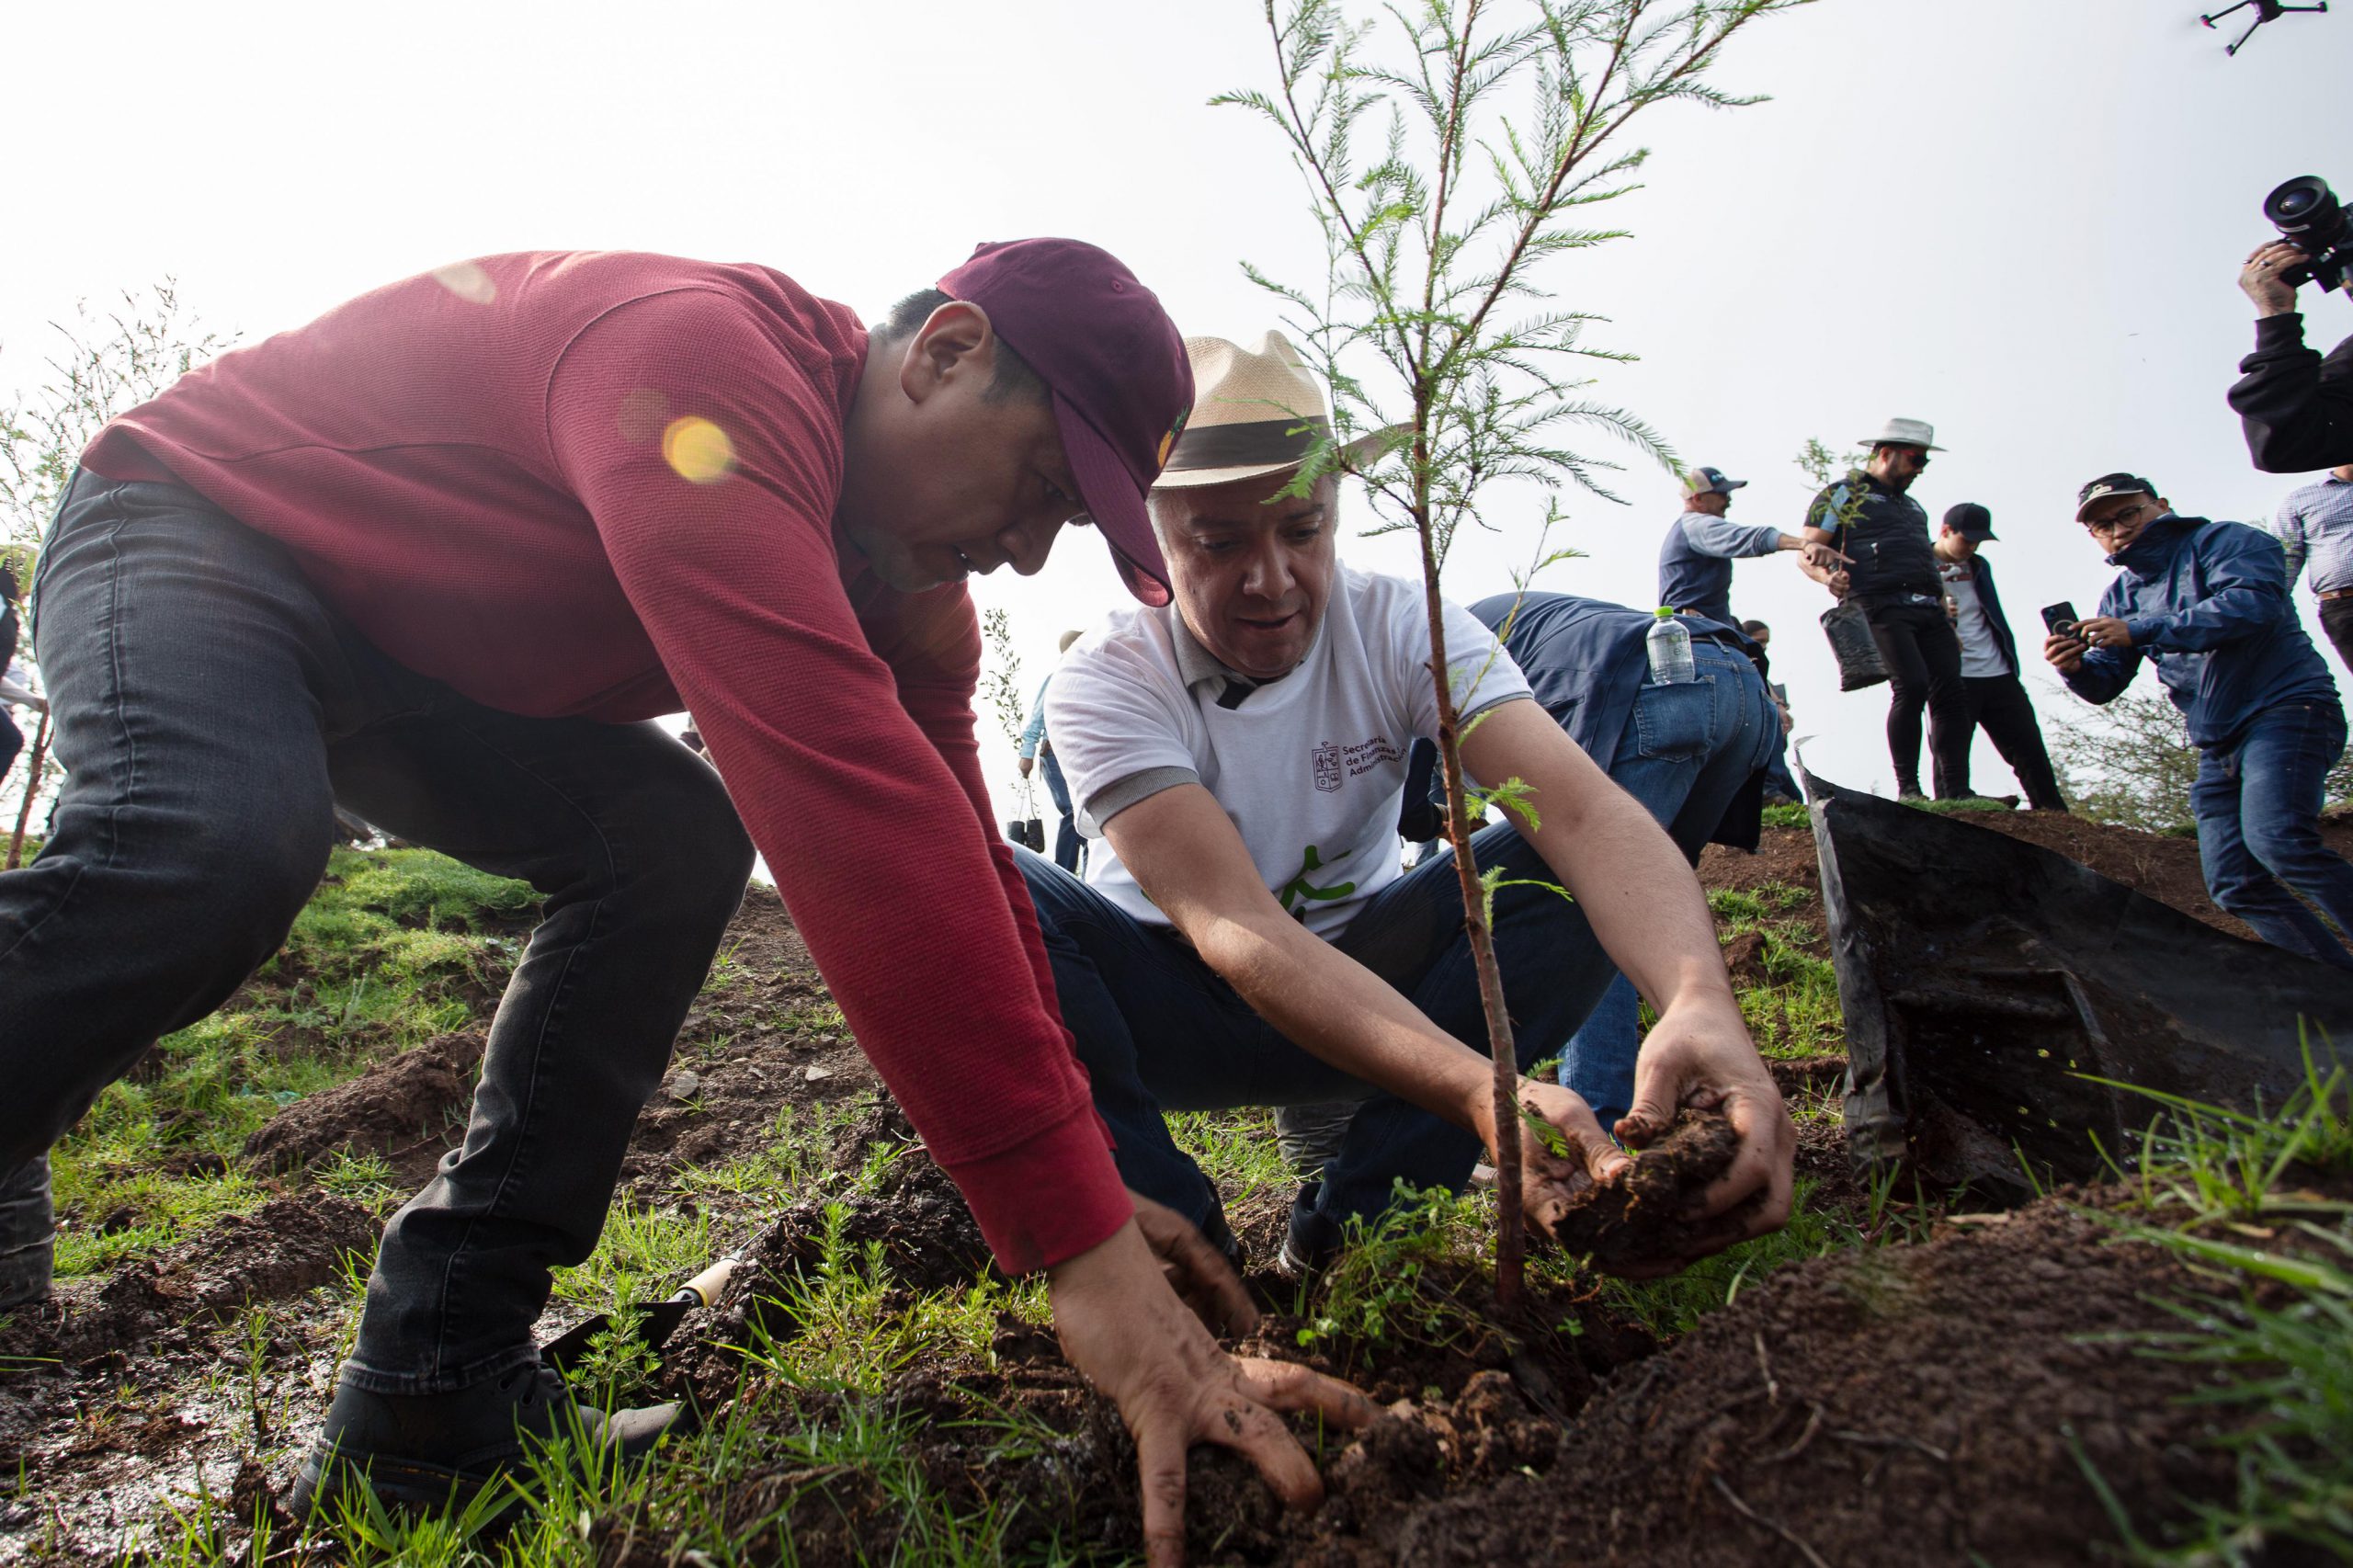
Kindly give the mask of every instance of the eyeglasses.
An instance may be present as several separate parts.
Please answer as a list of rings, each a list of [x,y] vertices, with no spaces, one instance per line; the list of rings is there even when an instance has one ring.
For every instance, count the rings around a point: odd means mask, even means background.
[[[2153,504],[2143,501],[2097,518],[2088,519],[2084,523],[2087,530],[2097,533],[2110,531],[2139,517],[2150,509]]]

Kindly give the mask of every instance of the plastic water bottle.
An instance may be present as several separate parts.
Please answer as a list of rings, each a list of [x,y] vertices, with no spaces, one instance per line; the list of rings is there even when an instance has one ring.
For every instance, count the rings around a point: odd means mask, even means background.
[[[1680,623],[1672,608],[1661,606],[1646,638],[1650,681],[1659,685],[1687,683],[1697,679],[1688,631]]]

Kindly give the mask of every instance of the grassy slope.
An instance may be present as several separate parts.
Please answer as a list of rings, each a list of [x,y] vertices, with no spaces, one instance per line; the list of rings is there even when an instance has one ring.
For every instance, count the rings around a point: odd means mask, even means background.
[[[243,1139],[285,1099],[340,1081],[391,1051],[483,1016],[515,951],[529,893],[415,851],[340,855],[285,953],[225,1012],[165,1041],[141,1082],[114,1086],[58,1156],[60,1199],[73,1222],[63,1256],[68,1271],[101,1271],[216,1213],[252,1205],[260,1188],[236,1158]],[[744,1393],[724,1422],[675,1446],[669,1462],[632,1473],[548,1478],[546,1496],[512,1532],[493,1540],[472,1513],[404,1523],[346,1519],[350,1562],[553,1564],[595,1562],[620,1534],[652,1529],[702,1568],[740,1562],[751,1531],[726,1513],[732,1480],[804,1469],[818,1487],[846,1466],[880,1489],[904,1527],[895,1559],[924,1563],[1002,1561],[1008,1521],[987,1494],[951,1499],[926,1483],[900,1424],[876,1398],[915,1351],[948,1346],[985,1362],[1001,1314],[1046,1323],[1040,1287],[996,1282],[912,1297],[887,1289],[874,1260],[835,1247],[797,1303],[805,1332],[789,1345],[755,1345]],[[855,1171],[834,1168],[834,1139],[856,1110],[802,1108],[779,1114],[753,1155],[682,1172],[654,1202],[616,1209],[596,1256],[558,1279],[558,1299],[585,1309],[653,1300],[712,1256],[711,1196],[784,1202],[866,1190],[889,1151]],[[1790,913],[1806,895],[1770,886],[1713,897],[1723,934],[1763,931],[1766,985],[1743,993],[1744,1006],[1768,1055],[1805,1056],[1838,1043],[1836,985]],[[1597,1283],[1612,1302],[1674,1334],[1784,1262],[1830,1248],[1908,1239],[1915,1225],[1877,1194],[1863,1211],[1820,1212],[1801,1207],[1790,1228],[1657,1284]],[[1314,1329],[1350,1333],[1414,1322],[1415,1260],[1480,1256],[1491,1217],[1483,1196],[1430,1202],[1372,1239],[1315,1305]],[[197,1564],[314,1560],[293,1543],[254,1535],[224,1499],[197,1495],[160,1516],[138,1561]],[[1179,1117],[1178,1132],[1239,1208],[1289,1191],[1263,1113]],[[2353,1288],[2341,1273],[2307,1290],[2311,1313],[2208,1312],[2180,1352],[2278,1358],[2295,1333],[2310,1340]],[[2208,1172],[2200,1215],[2243,1225],[2269,1212],[2206,1131],[2157,1152],[2159,1171]],[[2324,1508],[2332,1475],[2343,1508],[2343,1461],[2318,1484],[2281,1458],[2255,1454],[2245,1514]],[[603,1346],[587,1374],[601,1403],[642,1390],[652,1368],[625,1335]],[[318,1333],[321,1301],[253,1309],[241,1333],[263,1345],[278,1331]],[[2313,1405],[2280,1452],[2305,1465],[2315,1431],[2353,1450],[2341,1402]],[[2347,1160],[2341,1082],[2299,1151]],[[382,1174],[350,1161],[311,1172],[309,1180],[389,1204]],[[1007,1465],[1049,1451],[1053,1435],[1008,1423],[995,1437]],[[333,1331],[347,1336],[358,1308],[357,1273],[344,1290],[320,1292]],[[290,1455],[256,1414],[251,1455],[281,1470]],[[1836,1098],[1796,1106],[1800,1117],[1836,1122]],[[1022,1561],[1065,1560],[1062,1548],[1029,1543]],[[2234,1515],[2200,1528],[2218,1541],[2245,1521]],[[2344,1215],[2330,1213],[2332,1247],[2346,1248]],[[840,1392],[814,1416],[809,1390]],[[267,1396],[258,1369],[249,1396],[258,1413]],[[710,986],[735,983],[723,956]],[[2202,1219],[2170,1227],[2195,1241]]]

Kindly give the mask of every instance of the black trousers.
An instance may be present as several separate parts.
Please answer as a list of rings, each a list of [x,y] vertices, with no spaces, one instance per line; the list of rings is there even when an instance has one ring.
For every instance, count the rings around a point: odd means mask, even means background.
[[[1886,723],[1887,739],[1900,794],[1918,794],[1923,710],[1927,712],[1937,796],[1949,800],[1968,793],[1968,754],[1973,732],[1961,671],[1961,654],[1958,637],[1940,603],[1894,602],[1865,605],[1874,642],[1890,675],[1891,705]]]
[[[2353,596],[2336,598],[2325,598],[2319,601],[2320,619],[2325,631],[2348,669],[2353,669]]]
[[[2016,674],[1962,678],[1972,726],[1982,727],[2019,782],[2033,810],[2063,812],[2068,809],[2047,753],[2029,695]]]

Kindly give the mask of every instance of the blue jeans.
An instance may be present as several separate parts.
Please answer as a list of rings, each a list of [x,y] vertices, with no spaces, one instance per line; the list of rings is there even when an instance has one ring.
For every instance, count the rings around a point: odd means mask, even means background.
[[[1609,775],[1653,814],[1693,864],[1745,784],[1782,752],[1779,714],[1765,683],[1747,658],[1718,642],[1694,642],[1698,682],[1643,686],[1619,741]],[[1610,988],[1569,1043],[1558,1078],[1588,1102],[1606,1129],[1630,1109],[1640,1040],[1637,993],[1613,968]]]
[[[2259,712],[2226,744],[2202,748],[2191,795],[2206,884],[2216,904],[2247,923],[2264,941],[2341,968],[2353,968],[2353,953],[2288,890],[2300,892],[2343,930],[2353,934],[2353,866],[2324,845],[2317,827],[2326,774],[2346,748],[2348,729],[2341,708],[2334,702],[2302,701],[2281,704]]]
[[[1018,853],[1051,960],[1062,1012],[1089,1074],[1096,1107],[1115,1133],[1117,1164],[1128,1186],[1203,1225],[1221,1210],[1214,1186],[1171,1138],[1163,1112],[1364,1099],[1324,1175],[1314,1210],[1333,1223],[1378,1214],[1390,1203],[1396,1179],[1418,1187],[1460,1187],[1482,1149],[1476,1135],[1369,1085],[1298,1047],[1265,1020],[1169,928],[1144,925],[1084,883],[1028,853]],[[1439,1028],[1485,1055],[1487,1034],[1464,929],[1459,885],[1450,856],[1400,877],[1357,913],[1335,946],[1395,987]],[[1556,892],[1524,886],[1502,888],[1495,897],[1495,944],[1522,1068],[1555,1053],[1606,986],[1610,969],[1581,911]],[[1507,879],[1552,879],[1540,856],[1507,824],[1477,833],[1472,848],[1480,867],[1504,866]]]
[[[654,724],[527,718],[485,708],[389,660],[318,597],[284,550],[176,485],[112,483],[86,473],[74,478],[39,563],[35,628],[65,780],[51,835],[35,862],[0,882],[0,1218],[39,1215],[47,1149],[155,1040],[211,1013],[278,947],[326,865],[336,801],[392,834],[537,888],[544,910],[493,1021],[465,1143],[386,1227],[347,1380],[386,1395],[454,1392],[528,1363],[553,1266],[585,1261],[600,1233],[626,1143],[745,886],[753,852],[716,772]]]

